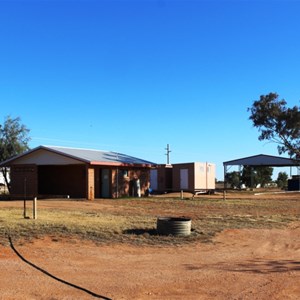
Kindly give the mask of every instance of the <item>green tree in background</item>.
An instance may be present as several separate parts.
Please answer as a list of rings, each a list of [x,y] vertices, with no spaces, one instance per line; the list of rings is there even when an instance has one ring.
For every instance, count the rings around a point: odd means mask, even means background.
[[[255,187],[257,184],[256,172],[253,170],[255,169],[250,166],[243,166],[242,172],[241,175],[241,182],[247,187]]]
[[[288,182],[288,174],[285,172],[279,172],[278,175],[276,182],[278,187],[283,189],[286,188],[287,188]]]
[[[299,107],[295,106],[291,108],[287,108],[285,99],[280,99],[277,93],[270,93],[267,95],[262,95],[259,100],[254,101],[252,105],[248,110],[251,113],[249,119],[252,120],[254,127],[258,128],[260,134],[258,139],[262,141],[265,140],[273,142],[278,144],[278,150],[279,154],[287,152],[292,158],[296,158],[300,157],[300,114]]]
[[[262,166],[256,167],[247,166],[243,166],[243,168],[241,176],[241,182],[247,186],[245,187],[251,187],[249,188],[256,187],[260,183],[261,187],[265,187],[267,184],[272,182],[273,167]]]
[[[3,126],[0,123],[0,162],[2,162],[13,157],[22,153],[29,149],[28,144],[30,140],[29,135],[29,129],[25,125],[21,124],[21,120],[20,117],[12,118],[8,115],[5,119]],[[9,173],[9,169],[6,167],[2,167],[1,169],[4,179],[9,190],[10,191]]]
[[[225,178],[226,182],[229,184],[231,188],[240,188],[240,173],[236,171],[232,171],[234,172],[230,172],[226,173]]]
[[[271,167],[256,167],[255,169],[257,174],[257,178],[258,184],[262,185],[261,186],[261,187],[265,187],[268,184],[272,182],[273,168]]]

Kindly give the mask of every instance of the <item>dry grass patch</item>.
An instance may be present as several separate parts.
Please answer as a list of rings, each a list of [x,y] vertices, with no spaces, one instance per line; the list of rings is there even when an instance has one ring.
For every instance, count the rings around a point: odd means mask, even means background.
[[[252,228],[276,228],[283,227],[291,222],[299,220],[300,214],[300,200],[286,197],[271,199],[229,199],[225,201],[218,199],[212,199],[208,197],[181,200],[177,198],[156,198],[134,199],[100,200],[92,202],[82,201],[65,201],[61,200],[55,201],[38,201],[38,219],[23,219],[23,210],[21,202],[0,203],[0,240],[1,244],[7,244],[7,236],[11,235],[15,240],[28,240],[46,235],[50,236],[55,240],[76,237],[76,238],[93,240],[98,243],[112,243],[119,242],[154,245],[178,244],[198,241],[209,242],[215,234],[225,229]],[[186,216],[192,218],[192,234],[188,237],[161,237],[156,234],[156,221],[158,216]],[[30,207],[27,211],[27,216],[33,216]]]

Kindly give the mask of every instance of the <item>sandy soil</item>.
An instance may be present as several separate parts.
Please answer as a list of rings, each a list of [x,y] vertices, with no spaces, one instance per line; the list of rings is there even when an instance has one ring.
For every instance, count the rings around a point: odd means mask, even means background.
[[[24,261],[9,247],[0,246],[0,268],[1,272],[0,287],[0,299],[92,299],[96,298],[109,299],[300,299],[300,223],[293,223],[288,229],[274,229],[270,230],[262,229],[225,230],[214,238],[213,243],[167,247],[139,246],[120,244],[107,246],[97,245],[89,241],[69,240],[54,240],[48,237],[24,244],[16,244],[15,248],[25,259],[41,269],[38,270]],[[66,282],[61,282],[40,271],[44,270]]]

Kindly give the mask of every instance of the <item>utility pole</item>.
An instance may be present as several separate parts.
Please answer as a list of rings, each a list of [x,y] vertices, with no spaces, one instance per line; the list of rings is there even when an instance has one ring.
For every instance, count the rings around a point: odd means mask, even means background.
[[[167,163],[169,166],[170,162],[170,154],[171,150],[170,149],[169,144],[167,144],[167,148],[165,148],[166,152],[166,154],[165,154],[167,157]]]

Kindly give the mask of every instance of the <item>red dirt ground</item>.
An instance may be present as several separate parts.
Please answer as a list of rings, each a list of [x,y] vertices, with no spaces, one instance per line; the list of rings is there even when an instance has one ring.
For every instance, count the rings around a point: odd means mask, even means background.
[[[55,276],[99,295],[100,299],[108,298],[113,299],[300,299],[300,223],[294,223],[286,229],[261,229],[225,230],[214,238],[213,243],[181,246],[166,246],[162,247],[125,245],[121,244],[109,246],[97,245],[89,241],[69,240],[62,240],[54,241],[47,237],[22,245],[16,245],[16,249],[27,260]],[[21,260],[10,247],[0,246],[0,268],[1,272],[0,289],[0,299],[95,299],[93,295],[58,281],[39,271]]]

